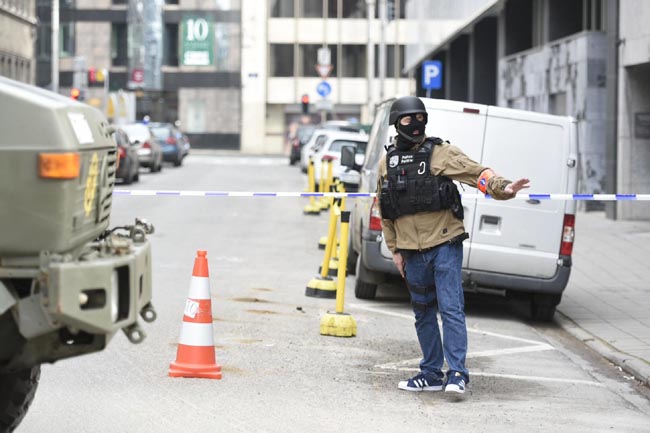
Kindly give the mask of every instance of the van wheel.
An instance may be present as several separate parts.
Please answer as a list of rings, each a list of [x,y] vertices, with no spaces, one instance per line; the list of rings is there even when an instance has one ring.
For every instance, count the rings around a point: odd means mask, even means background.
[[[0,389],[4,390],[0,394],[0,431],[13,431],[23,419],[34,398],[40,376],[40,364],[28,369],[23,370],[13,373],[0,375]]]
[[[531,319],[534,321],[545,322],[552,322],[556,309],[556,306],[560,303],[561,295],[532,295],[531,299],[530,308]]]
[[[377,284],[377,274],[367,269],[363,264],[361,255],[358,255],[356,262],[356,269],[355,294],[356,298],[361,299],[372,300],[376,298]]]

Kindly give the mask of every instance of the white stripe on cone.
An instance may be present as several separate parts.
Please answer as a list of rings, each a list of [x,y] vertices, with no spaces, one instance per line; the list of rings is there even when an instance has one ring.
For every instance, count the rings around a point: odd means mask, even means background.
[[[205,300],[210,299],[210,293],[209,278],[192,276],[190,286],[188,298],[199,300],[201,299]]]
[[[179,340],[179,344],[190,346],[214,346],[212,323],[195,323],[182,321],[181,334]]]

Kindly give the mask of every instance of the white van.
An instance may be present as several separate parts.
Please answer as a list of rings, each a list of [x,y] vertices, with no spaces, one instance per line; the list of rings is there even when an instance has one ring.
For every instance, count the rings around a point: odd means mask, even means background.
[[[464,225],[471,238],[464,242],[463,278],[465,291],[499,293],[508,296],[523,295],[531,299],[531,315],[538,320],[551,320],[570,275],[576,202],[539,199],[501,201],[462,197],[465,214]],[[509,179],[529,178],[531,187],[522,193],[537,194],[574,194],[577,189],[577,122],[572,118],[470,103],[422,98],[428,113],[427,135],[442,138],[461,148],[469,157]],[[353,200],[353,215],[350,227],[350,246],[348,267],[356,276],[355,293],[358,298],[371,299],[375,297],[377,284],[398,273],[381,233],[381,223],[374,199],[361,197]],[[379,105],[369,139],[364,163],[360,170],[359,192],[376,193],[378,162],[385,157],[385,146],[396,133],[394,127],[387,124],[392,99]],[[463,185],[458,187],[462,195],[478,194],[478,190],[471,186]]]

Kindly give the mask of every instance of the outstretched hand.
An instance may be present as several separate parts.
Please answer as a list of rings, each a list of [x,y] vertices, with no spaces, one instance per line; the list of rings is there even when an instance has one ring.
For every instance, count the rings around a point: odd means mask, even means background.
[[[513,195],[517,193],[519,191],[525,188],[529,188],[529,179],[525,178],[523,178],[509,184],[504,188],[504,192],[508,194]]]

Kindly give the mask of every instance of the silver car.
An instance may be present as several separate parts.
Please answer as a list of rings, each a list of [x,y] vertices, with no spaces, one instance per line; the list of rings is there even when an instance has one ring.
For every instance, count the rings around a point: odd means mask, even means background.
[[[163,155],[161,147],[153,135],[148,126],[142,123],[134,123],[118,126],[127,134],[132,145],[136,147],[139,161],[141,166],[148,167],[151,172],[159,172],[162,168]]]

